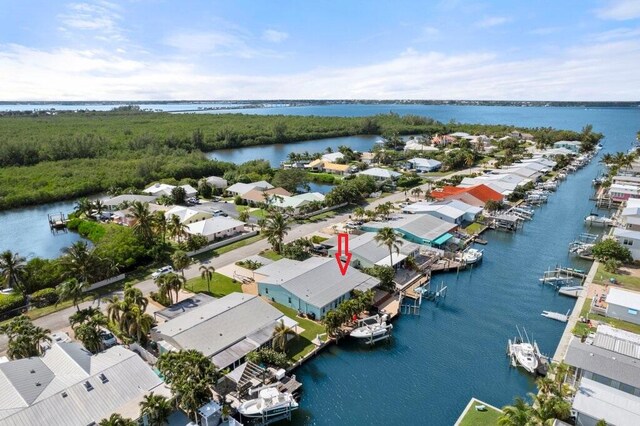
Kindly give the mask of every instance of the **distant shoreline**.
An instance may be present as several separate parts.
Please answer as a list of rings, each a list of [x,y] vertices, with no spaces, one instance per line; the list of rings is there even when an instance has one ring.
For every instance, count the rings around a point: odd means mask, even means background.
[[[328,100],[307,100],[285,99],[276,99],[272,100],[153,100],[95,101],[0,101],[0,111],[3,105],[23,105],[28,106],[49,105],[59,105],[63,106],[74,105],[112,105],[116,106],[129,105],[159,105],[190,104],[194,105],[205,104],[220,104],[220,107],[215,107],[196,109],[192,111],[222,109],[237,109],[283,107],[318,106],[329,105],[351,105],[355,104],[372,105],[441,105],[468,106],[509,106],[532,107],[570,107],[601,108],[640,107],[640,101],[530,101],[508,100],[407,100],[399,99],[377,100],[342,100],[338,99]],[[228,104],[237,104],[232,107]]]

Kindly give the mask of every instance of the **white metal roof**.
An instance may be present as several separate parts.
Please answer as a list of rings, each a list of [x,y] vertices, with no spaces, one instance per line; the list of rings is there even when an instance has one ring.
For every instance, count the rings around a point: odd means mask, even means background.
[[[181,206],[175,206],[169,210],[165,212],[165,216],[167,219],[171,219],[173,215],[180,217],[180,222],[184,223],[189,220],[196,216],[199,216],[203,218],[209,218],[214,217],[212,213]]]
[[[610,287],[606,299],[607,304],[613,304],[634,309],[640,311],[640,293],[622,289]]]
[[[636,425],[640,424],[640,397],[613,388],[586,378],[582,378],[573,402],[573,408],[577,411],[586,415],[594,419],[606,419],[607,424],[617,425],[621,426],[628,425]]]
[[[245,223],[229,217],[217,216],[218,217],[213,217],[187,225],[188,232],[192,234],[199,234],[205,236],[214,235],[217,233],[228,231],[245,225]]]
[[[356,173],[362,175],[366,175],[371,176],[388,179],[393,178],[399,177],[401,174],[397,172],[391,170],[375,167]]]

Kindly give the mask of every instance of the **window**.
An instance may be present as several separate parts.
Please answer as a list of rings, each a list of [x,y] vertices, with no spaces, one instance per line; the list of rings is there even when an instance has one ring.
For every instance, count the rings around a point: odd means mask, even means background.
[[[269,289],[267,288],[265,288],[265,293],[268,294],[269,294]]]
[[[633,309],[628,309],[628,314],[633,315],[637,315],[638,313],[638,311]]]
[[[291,297],[288,297],[288,303],[291,304],[292,302]]]
[[[632,246],[633,244],[633,240],[632,240],[625,238],[623,240],[623,245]]]

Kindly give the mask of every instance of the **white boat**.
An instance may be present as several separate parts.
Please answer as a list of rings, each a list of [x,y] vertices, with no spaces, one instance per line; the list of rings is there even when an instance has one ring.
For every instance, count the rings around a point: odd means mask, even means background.
[[[483,252],[482,250],[478,250],[474,248],[469,248],[462,253],[462,260],[467,264],[474,264],[482,260],[483,256]]]
[[[562,314],[557,312],[547,311],[543,311],[541,315],[547,318],[566,323],[568,321],[571,309],[566,314]]]
[[[587,224],[591,226],[613,226],[614,224],[614,220],[610,218],[604,216],[600,216],[595,214],[591,214],[584,219],[585,224]]]
[[[357,327],[350,332],[350,336],[357,339],[361,339],[366,341],[366,343],[372,343],[389,337],[393,326],[386,323],[388,317],[386,314],[381,316],[377,315],[359,320],[358,319]]]
[[[516,366],[520,366],[530,373],[534,375],[539,363],[538,357],[537,357],[534,346],[530,343],[526,342],[519,342],[521,343],[513,342],[513,343],[509,340],[510,355],[512,359],[512,363]]]
[[[251,418],[265,418],[277,416],[288,413],[298,408],[298,404],[291,393],[278,391],[275,387],[268,387],[260,390],[257,398],[243,402],[238,408],[238,412],[243,416]]]
[[[559,294],[560,294],[571,297],[578,298],[582,293],[585,290],[583,286],[564,286],[566,287],[562,287],[558,290]]]

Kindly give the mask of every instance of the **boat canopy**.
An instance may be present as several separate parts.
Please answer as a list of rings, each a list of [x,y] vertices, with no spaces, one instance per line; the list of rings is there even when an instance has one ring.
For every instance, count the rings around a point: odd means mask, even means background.
[[[450,239],[453,238],[453,235],[449,233],[445,233],[432,242],[436,245],[441,245],[445,243]]]

